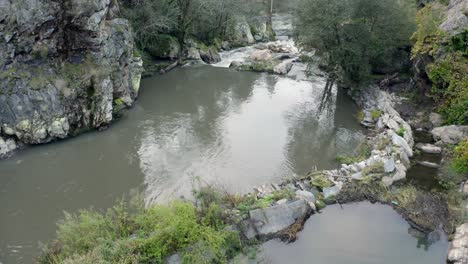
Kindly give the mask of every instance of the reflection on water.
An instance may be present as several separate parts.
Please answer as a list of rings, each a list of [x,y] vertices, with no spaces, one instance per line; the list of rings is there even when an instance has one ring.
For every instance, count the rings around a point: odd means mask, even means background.
[[[351,152],[362,138],[359,127],[353,119],[354,105],[346,98],[340,98],[344,111],[338,113],[336,103],[339,97],[335,86],[325,87],[325,82],[319,78],[314,81],[299,81],[265,74],[243,73],[228,70],[202,67],[196,69],[198,74],[186,74],[184,69],[177,74],[145,80],[142,84],[149,89],[159,89],[158,87],[172,87],[164,95],[171,94],[184,104],[184,108],[177,108],[176,112],[152,113],[154,122],[147,122],[141,126],[142,134],[139,150],[140,165],[145,177],[148,203],[165,200],[172,197],[190,195],[194,179],[219,186],[233,192],[248,192],[254,186],[291,176],[308,172],[312,167],[329,168],[335,165],[334,159],[338,152]],[[176,102],[155,96],[151,97],[155,104]],[[353,122],[341,122],[349,119]]]
[[[296,242],[287,245],[278,241],[271,241],[264,244],[262,253],[263,263],[273,264],[277,263],[304,264],[314,263],[321,264],[391,264],[400,263],[423,264],[436,264],[445,263],[446,252],[448,244],[446,237],[433,238],[431,243],[427,243],[427,237],[421,236],[416,238],[407,234],[415,235],[412,229],[408,229],[409,225],[394,211],[390,207],[378,204],[371,204],[367,202],[345,205],[335,205],[327,207],[322,214],[314,215],[306,222],[304,229]]]
[[[338,152],[350,152],[358,143],[362,135],[352,115],[356,110],[352,102],[333,87],[325,111],[318,112],[325,84],[324,80],[318,79],[312,82],[299,81],[263,74],[232,71],[228,69],[203,66],[177,69],[165,75],[143,80],[139,101],[122,119],[106,131],[89,133],[75,138],[46,145],[28,148],[10,159],[0,162],[0,263],[30,263],[32,258],[38,251],[38,241],[48,241],[54,236],[57,222],[62,216],[64,210],[71,211],[89,207],[106,208],[134,188],[145,188],[148,202],[154,202],[182,195],[190,195],[193,180],[198,177],[204,182],[220,185],[231,191],[250,191],[254,186],[296,174],[306,173],[311,167],[328,168],[335,166],[334,158]]]

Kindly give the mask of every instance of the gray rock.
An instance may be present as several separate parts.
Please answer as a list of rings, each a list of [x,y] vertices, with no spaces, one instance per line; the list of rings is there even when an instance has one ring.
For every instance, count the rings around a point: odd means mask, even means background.
[[[139,84],[143,68],[141,58],[134,56],[134,44],[131,30],[128,20],[117,18],[118,3],[114,0],[71,0],[65,10],[60,1],[42,1],[27,0],[23,1],[7,1],[7,5],[2,6],[0,13],[0,28],[6,42],[0,41],[0,68],[7,73],[0,76],[0,123],[2,127],[0,137],[11,139],[18,144],[35,144],[46,143],[56,139],[61,139],[88,129],[106,127],[113,119],[115,99],[122,103],[125,108],[131,106],[138,95]],[[5,19],[5,14],[16,19]],[[13,146],[9,143],[9,150]]]
[[[172,255],[166,259],[165,263],[168,264],[178,264],[182,263],[182,259],[180,255],[179,254],[176,254]]]
[[[252,35],[250,27],[245,17],[237,17],[235,20],[233,28],[231,28],[231,32],[227,35],[231,36],[231,42],[235,45],[241,45],[252,44],[256,41]]]
[[[396,165],[396,172],[393,176],[392,179],[392,183],[406,178],[406,171],[407,171],[406,167],[402,164],[401,163]]]
[[[253,210],[249,212],[250,217],[247,221],[248,228],[243,233],[250,239],[256,236],[269,236],[286,229],[296,222],[299,218],[306,217],[310,213],[311,209],[307,202],[304,200],[299,200],[288,203],[276,205],[262,209]]]
[[[323,188],[323,194],[325,199],[328,199],[334,197],[339,194],[339,193],[341,190],[341,184],[337,184],[337,185],[330,187]]]
[[[249,57],[251,61],[264,61],[271,60],[272,58],[272,54],[270,50],[266,50],[266,49],[264,50],[257,50],[251,53]]]
[[[4,138],[0,137],[0,159],[3,158],[5,158],[9,156],[17,149],[17,145],[14,139],[10,138]]]
[[[362,172],[358,172],[351,175],[351,177],[352,179],[357,180],[361,180],[363,176]]]
[[[439,154],[442,152],[442,148],[431,144],[423,143],[417,143],[415,147],[423,152],[431,154]]]
[[[421,165],[422,166],[430,168],[439,168],[440,166],[439,164],[427,161],[418,161],[417,163]]]
[[[395,169],[395,161],[393,157],[392,157],[388,159],[384,162],[384,171],[387,173],[393,172]]]
[[[393,178],[388,176],[384,176],[382,179],[382,183],[387,187],[391,186],[393,183]]]
[[[208,49],[204,50],[205,49],[200,49],[199,53],[202,60],[207,63],[209,64],[213,64],[221,61],[221,58],[219,54],[214,47],[209,47]]]
[[[468,263],[468,223],[465,223],[460,226],[456,228],[456,231],[453,239],[450,244],[447,259],[448,263],[459,264],[463,264]]]
[[[443,116],[437,113],[430,113],[429,115],[429,119],[433,127],[437,127],[441,126],[444,122]]]
[[[463,138],[468,137],[468,126],[463,126],[449,125],[451,126],[447,126],[437,127],[432,130],[431,133],[433,136],[435,141],[439,141],[439,139],[442,143],[449,144],[458,144]]]
[[[274,67],[273,70],[276,74],[285,75],[289,72],[292,67],[293,63],[293,60],[285,60]]]
[[[411,148],[408,144],[405,139],[400,136],[396,134],[393,134],[392,137],[392,142],[393,144],[398,146],[402,148],[406,153],[408,157],[412,157],[413,156],[413,152]]]
[[[298,190],[294,193],[296,194],[296,198],[304,200],[308,202],[311,207],[316,203],[316,199],[313,193],[307,191],[299,190]]]
[[[439,27],[450,35],[454,35],[464,30],[468,27],[468,17],[466,14],[466,9],[467,7],[466,0],[451,0],[449,4],[448,9],[446,16],[446,20]]]

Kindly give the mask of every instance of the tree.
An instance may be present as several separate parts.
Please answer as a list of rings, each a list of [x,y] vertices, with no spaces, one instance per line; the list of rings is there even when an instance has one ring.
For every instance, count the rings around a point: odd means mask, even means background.
[[[302,0],[299,5],[295,27],[298,44],[305,49],[314,50],[322,57],[332,78],[340,77],[344,82],[348,82],[352,85],[360,85],[368,78],[372,71],[376,71],[380,68],[389,66],[392,57],[399,48],[409,45],[409,39],[414,29],[413,13],[414,8],[402,0]]]

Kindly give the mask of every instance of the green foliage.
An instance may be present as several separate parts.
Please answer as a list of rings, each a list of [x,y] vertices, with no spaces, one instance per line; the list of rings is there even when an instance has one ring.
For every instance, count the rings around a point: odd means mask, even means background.
[[[331,187],[335,184],[334,183],[323,175],[321,174],[314,176],[311,181],[311,185],[312,185],[319,188],[321,190],[323,190],[323,188]]]
[[[417,31],[412,35],[411,39],[414,43],[412,50],[412,54],[413,58],[419,54],[427,54],[433,56],[440,47],[446,35],[444,31],[439,28],[439,25],[443,22],[444,18],[444,13],[445,7],[440,4],[436,3],[431,3],[418,11],[416,18],[417,26]]]
[[[251,210],[262,208],[266,208],[275,202],[282,199],[289,199],[293,198],[295,194],[291,190],[287,189],[277,190],[272,192],[272,194],[266,196],[260,199],[257,199],[253,196],[249,195],[244,197],[241,202],[235,206],[242,214],[247,214]]]
[[[358,151],[355,151],[354,155],[349,156],[347,155],[338,155],[336,158],[337,161],[342,164],[347,164],[347,165],[362,161],[370,157],[371,153],[371,148],[368,144],[364,143],[365,144],[361,144],[357,150]]]
[[[449,47],[451,51],[457,52],[458,51],[462,52],[464,56],[468,56],[468,30],[464,30],[464,31],[450,38],[450,43]]]
[[[439,104],[439,111],[443,114],[446,119],[447,123],[463,125],[468,123],[468,59],[459,51],[450,53],[443,59],[438,60],[429,66],[428,74],[430,79],[433,83],[432,94],[435,99]]]
[[[368,80],[371,71],[393,66],[388,63],[400,47],[407,45],[414,28],[413,20],[415,9],[412,2],[406,1],[380,0],[352,0],[348,1],[336,0],[302,0],[298,9],[296,25],[297,43],[305,49],[314,49],[326,60],[327,70],[337,76],[341,77],[348,83],[358,85]]]
[[[226,263],[228,258],[241,248],[240,239],[236,232],[226,230],[220,216],[222,211],[218,204],[211,203],[205,213],[201,213],[191,202],[175,201],[166,206],[160,205],[145,209],[141,208],[131,209],[123,202],[104,213],[93,210],[82,210],[76,214],[65,214],[65,219],[59,222],[57,238],[52,247],[46,249],[37,262],[42,263],[101,263],[105,264],[118,263],[163,263],[168,256],[179,252],[182,256],[183,263]]]
[[[399,136],[403,137],[406,131],[407,130],[403,127],[400,127],[396,132]]]
[[[465,138],[464,140],[460,142],[458,146],[454,148],[454,159],[452,163],[452,166],[455,171],[459,173],[468,173],[468,138]]]
[[[381,174],[384,173],[384,163],[382,162],[378,162],[371,165],[366,166],[362,171],[363,177],[369,176],[377,174]]]
[[[379,118],[380,118],[381,114],[382,116],[382,111],[381,111],[377,109],[373,109],[371,113],[371,117],[375,120]]]

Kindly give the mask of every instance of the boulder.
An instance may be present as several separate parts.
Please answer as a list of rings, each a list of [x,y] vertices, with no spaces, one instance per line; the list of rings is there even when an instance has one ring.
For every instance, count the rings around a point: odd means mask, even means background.
[[[282,75],[286,75],[290,70],[291,69],[293,64],[293,60],[287,60],[280,63],[273,68],[274,73]]]
[[[306,191],[300,190],[298,190],[294,193],[296,194],[296,198],[304,200],[313,208],[316,202],[316,199],[313,193]]]
[[[252,52],[249,57],[251,61],[264,61],[271,60],[272,58],[272,54],[270,50],[257,50],[253,52]]]
[[[323,194],[325,199],[333,198],[334,197],[339,194],[340,190],[341,191],[342,184],[340,181],[339,183],[331,187],[327,187],[323,188]]]
[[[466,9],[467,7],[466,0],[450,0],[450,1],[446,15],[446,19],[439,27],[450,35],[454,35],[460,33],[468,27],[468,17],[466,14]]]
[[[201,58],[200,53],[198,49],[194,47],[191,47],[187,49],[187,54],[186,59],[191,60],[201,60]]]
[[[439,154],[442,152],[442,148],[431,144],[423,143],[417,143],[415,147],[425,153],[434,154]]]
[[[251,44],[255,43],[255,39],[252,35],[250,26],[247,21],[245,17],[237,17],[235,20],[234,25],[231,29],[231,33],[227,35],[231,36],[231,42],[235,45],[242,45]]]
[[[311,209],[308,203],[304,200],[300,199],[289,203],[284,203],[261,209],[256,209],[249,212],[249,218],[246,223],[246,228],[244,231],[245,236],[250,239],[258,236],[262,237],[267,236],[272,236],[281,231],[285,230],[297,221],[306,217],[311,214]]]
[[[200,56],[203,61],[209,64],[212,64],[217,63],[221,61],[221,58],[219,54],[215,48],[214,47],[210,47],[206,49],[200,49]]]
[[[442,143],[449,144],[458,144],[463,138],[468,137],[468,126],[463,126],[449,125],[451,126],[446,126],[438,127],[434,128],[431,132],[435,141],[441,141]]]

